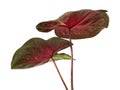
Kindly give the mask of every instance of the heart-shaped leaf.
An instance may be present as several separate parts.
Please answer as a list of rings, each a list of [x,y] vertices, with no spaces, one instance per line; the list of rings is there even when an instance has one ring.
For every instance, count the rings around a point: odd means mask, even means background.
[[[55,54],[56,56],[57,52],[70,46],[71,45],[72,45],[69,41],[55,37],[51,38],[47,40],[44,40],[40,38],[33,38],[29,40],[20,48],[16,51],[13,57],[11,64],[11,68],[14,69],[25,68],[29,68],[34,66],[43,64],[49,62],[50,58],[52,58]]]
[[[109,22],[109,18],[107,14],[105,13],[108,11],[104,10],[95,10],[83,9],[85,10],[74,11],[68,12],[64,14],[56,20],[55,20],[51,22],[52,21],[43,22],[39,23],[36,27],[39,31],[45,32],[50,31],[53,29],[55,29],[55,31],[56,35],[60,37],[67,38],[71,37],[71,39],[78,39],[89,38],[95,36],[103,29],[108,27]],[[53,22],[57,24],[52,24]],[[47,30],[48,28],[50,30]],[[47,26],[47,29],[46,28]]]
[[[67,54],[63,53],[60,53],[53,56],[54,61],[55,60],[60,60],[64,59],[67,60],[71,60],[71,56]]]

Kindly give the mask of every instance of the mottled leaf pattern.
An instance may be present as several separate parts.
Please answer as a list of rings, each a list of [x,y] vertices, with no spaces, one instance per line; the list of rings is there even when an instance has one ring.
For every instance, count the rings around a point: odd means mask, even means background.
[[[89,38],[95,36],[103,29],[108,27],[109,22],[109,18],[107,14],[105,13],[108,11],[104,10],[98,10],[82,9],[84,10],[74,11],[68,12],[64,14],[57,19],[53,21],[52,22],[52,23],[50,23],[51,21],[42,22],[38,24],[36,28],[40,31],[44,32],[48,31],[43,30],[43,27],[41,30],[40,28],[43,23],[45,28],[45,26],[48,27],[48,25],[51,32],[52,29],[56,29],[55,30],[56,35],[60,37],[67,38],[71,37],[71,39],[78,39]],[[56,24],[55,25],[51,25],[54,21],[54,24],[56,21]]]
[[[29,68],[34,66],[43,64],[49,61],[51,57],[52,58],[55,54],[56,56],[57,52],[72,45],[69,41],[55,37],[51,38],[47,40],[44,40],[40,38],[33,38],[29,40],[20,48],[16,51],[13,57],[11,64],[11,68],[14,69],[25,68]]]
[[[55,19],[54,21],[48,21],[40,23],[35,27],[42,32],[48,32],[52,30],[57,27],[58,23]]]

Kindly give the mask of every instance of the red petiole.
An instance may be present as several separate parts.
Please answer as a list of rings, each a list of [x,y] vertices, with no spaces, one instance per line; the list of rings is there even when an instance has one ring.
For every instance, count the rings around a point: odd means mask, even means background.
[[[60,72],[54,59],[52,58],[51,58],[54,65],[59,75],[61,80],[64,85],[65,89],[68,90],[68,88]]]

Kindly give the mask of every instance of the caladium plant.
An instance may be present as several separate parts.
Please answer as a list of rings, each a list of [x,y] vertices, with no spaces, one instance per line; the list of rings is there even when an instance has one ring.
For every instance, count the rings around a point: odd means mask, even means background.
[[[90,38],[95,36],[103,29],[108,27],[109,22],[109,18],[106,12],[108,11],[106,10],[98,10],[82,9],[84,10],[74,11],[67,12],[58,18],[59,19],[53,20],[42,22],[41,22],[35,27],[41,32],[48,32],[54,29],[55,30],[55,34],[59,37],[66,38],[68,38],[71,43],[72,43],[72,39],[79,39]],[[74,90],[73,83],[73,50],[72,46],[70,46],[71,52],[71,90]]]
[[[66,12],[66,13],[61,16],[57,19],[48,21],[41,22],[35,27],[41,32],[48,32],[54,29],[55,30],[55,34],[59,37],[53,37],[47,40],[45,40],[41,38],[33,38],[29,40],[21,47],[16,51],[13,57],[11,64],[11,68],[14,69],[23,69],[30,68],[35,66],[42,65],[45,63],[52,61],[64,85],[66,90],[68,90],[68,88],[57,66],[55,62],[55,61],[60,60],[66,59],[71,60],[71,90],[74,90],[73,79],[73,54],[72,39],[79,39],[90,38],[95,36],[103,29],[108,27],[109,22],[109,18],[106,12],[108,11],[106,10],[98,10],[82,9],[84,10]],[[64,49],[68,47],[70,47],[71,52],[71,56],[67,54],[63,53],[58,53],[59,51]],[[69,39],[69,41],[64,39],[61,38],[65,38]]]

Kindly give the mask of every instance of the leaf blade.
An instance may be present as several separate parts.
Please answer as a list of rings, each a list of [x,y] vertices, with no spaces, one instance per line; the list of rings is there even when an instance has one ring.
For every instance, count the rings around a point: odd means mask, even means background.
[[[81,9],[83,10],[73,11],[67,12],[65,13],[57,19],[56,20],[52,20],[57,22],[56,26],[51,28],[48,30],[43,30],[43,31],[38,29],[37,27],[37,29],[42,32],[48,32],[52,30],[53,29],[55,29],[55,34],[59,37],[63,38],[67,38],[71,37],[71,39],[79,39],[90,38],[95,36],[103,30],[103,29],[108,27],[109,23],[109,17],[106,12],[108,11],[106,10],[97,10],[85,9]],[[52,21],[50,21],[45,22],[48,23]],[[43,27],[45,28],[45,27],[47,28],[47,26]]]
[[[50,58],[52,58],[57,52],[70,46],[71,44],[70,45],[69,41],[62,39],[61,39],[57,37],[54,37],[47,40],[44,40],[40,38],[33,38],[29,40],[21,47],[16,51],[12,59],[11,65],[11,69],[23,69],[30,68],[36,66],[41,65],[45,63],[49,62]]]
[[[57,54],[52,57],[55,61],[60,60],[64,60],[62,59],[67,60],[71,60],[71,56],[67,54],[63,53],[58,53],[60,54]]]
[[[67,24],[66,25],[65,27],[65,25],[61,25],[55,29],[55,32],[58,37],[68,38],[71,37],[71,39],[78,39],[89,38],[95,36],[103,29],[108,27],[109,22],[109,18],[107,14],[106,15],[106,10],[81,10],[79,11],[75,11],[70,13],[72,14],[68,15],[69,19],[64,19],[67,20],[67,21],[62,22]],[[63,16],[64,18],[64,15]]]

